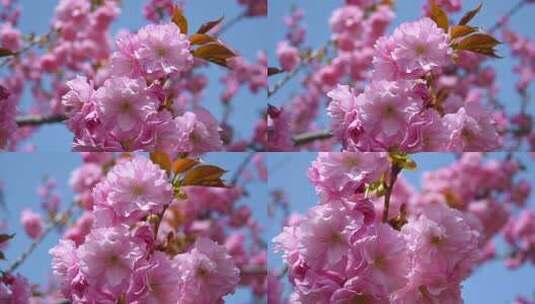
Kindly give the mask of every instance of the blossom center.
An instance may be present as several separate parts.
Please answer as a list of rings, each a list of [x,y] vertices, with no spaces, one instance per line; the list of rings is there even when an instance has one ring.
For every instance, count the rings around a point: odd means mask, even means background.
[[[443,243],[443,239],[439,236],[432,236],[431,239],[431,244],[436,245],[434,246],[439,246]]]
[[[359,161],[358,159],[354,158],[346,158],[344,161],[344,165],[348,168],[352,168],[358,166],[360,162]]]
[[[354,304],[365,304],[370,303],[372,302],[368,302],[367,297],[368,296],[362,295],[357,295],[352,299],[351,303]]]
[[[167,52],[166,48],[162,47],[158,47],[156,50],[157,53],[160,58],[166,57],[167,56]]]
[[[417,45],[415,48],[415,52],[419,55],[423,55],[427,53],[427,47],[424,45]]]
[[[118,256],[114,255],[113,255],[109,257],[108,262],[109,266],[117,266],[115,265],[119,264],[119,260],[120,261]]]
[[[376,268],[381,269],[385,269],[386,267],[386,260],[384,256],[383,255],[379,255],[375,257],[374,264]]]
[[[384,115],[390,117],[396,116],[395,115],[395,108],[391,105],[387,105],[384,110]]]
[[[144,188],[142,186],[138,185],[135,185],[133,189],[133,193],[134,195],[139,197],[140,196],[144,194]]]
[[[474,141],[474,136],[471,131],[466,128],[463,128],[461,132],[461,136],[466,140],[466,142],[470,143]]]
[[[208,271],[202,267],[198,267],[196,273],[198,277],[202,278],[206,278],[208,275]]]
[[[120,106],[120,110],[123,112],[130,112],[132,108],[132,107],[129,101],[127,100],[125,100],[121,102]]]
[[[343,243],[343,240],[340,234],[339,233],[334,231],[334,232],[331,233],[328,240],[330,244],[338,244]]]

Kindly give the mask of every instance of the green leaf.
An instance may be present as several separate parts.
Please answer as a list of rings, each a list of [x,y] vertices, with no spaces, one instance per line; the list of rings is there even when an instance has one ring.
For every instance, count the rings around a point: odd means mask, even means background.
[[[390,152],[389,155],[391,161],[393,165],[403,169],[414,170],[418,167],[417,166],[416,162],[411,159],[410,158],[409,154],[404,152]]]

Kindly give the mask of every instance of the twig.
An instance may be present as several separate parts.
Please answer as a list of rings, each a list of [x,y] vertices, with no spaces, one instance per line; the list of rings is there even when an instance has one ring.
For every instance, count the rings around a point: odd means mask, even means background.
[[[162,211],[159,215],[158,213],[158,220],[155,225],[154,232],[154,240],[156,243],[157,239],[159,230],[161,222],[163,221],[164,215],[166,211],[170,205],[170,203],[165,205],[164,206]]]
[[[287,274],[288,270],[289,270],[287,265],[284,266],[284,267],[277,276],[279,280],[280,279],[281,279]]]
[[[267,275],[267,268],[264,266],[259,266],[254,265],[250,266],[243,266],[240,270],[241,275]]]
[[[305,145],[314,141],[319,140],[328,139],[332,137],[332,135],[331,131],[327,130],[319,130],[321,131],[316,131],[304,133],[294,136],[293,140],[295,145],[296,146],[300,146]]]
[[[242,12],[242,13],[229,20],[229,21],[223,24],[220,29],[215,35],[215,36],[219,36],[221,35],[228,30],[238,23],[246,17],[246,13],[244,12]]]
[[[39,126],[45,124],[61,123],[67,119],[68,118],[64,115],[60,114],[55,114],[57,115],[45,116],[35,115],[23,116],[16,119],[17,124],[19,127],[34,126]]]
[[[8,64],[13,60],[28,51],[35,46],[43,42],[44,41],[49,41],[51,37],[54,33],[59,32],[58,30],[52,29],[47,33],[43,35],[36,37],[32,34],[30,43],[26,46],[20,50],[18,51],[10,57],[7,58],[0,63],[0,68],[2,68]]]
[[[256,152],[250,152],[246,157],[240,164],[233,176],[232,176],[230,184],[232,188],[233,187],[236,186],[237,182],[238,182],[239,178],[248,165],[256,154]]]
[[[397,165],[393,163],[392,166],[390,174],[388,183],[385,183],[385,195],[384,204],[383,217],[382,219],[384,223],[388,222],[388,217],[391,197],[394,185],[400,172],[402,168],[398,167]]]
[[[521,0],[508,11],[492,26],[488,29],[489,34],[494,32],[504,25],[509,18],[510,18],[519,11],[522,7],[528,3],[528,0]]]
[[[60,224],[64,221],[65,217],[69,216],[72,211],[76,205],[74,201],[69,208],[61,214],[55,215],[44,230],[42,234],[32,242],[28,248],[23,252],[15,262],[9,266],[5,272],[9,273],[13,273],[22,263],[24,263],[27,258],[37,247],[50,232]]]
[[[310,55],[305,58],[302,58],[301,62],[295,69],[288,73],[278,82],[272,87],[268,88],[267,97],[270,98],[275,94],[294,77],[297,73],[308,65],[312,61],[321,57],[325,54],[332,43],[332,41],[330,40],[321,47]]]

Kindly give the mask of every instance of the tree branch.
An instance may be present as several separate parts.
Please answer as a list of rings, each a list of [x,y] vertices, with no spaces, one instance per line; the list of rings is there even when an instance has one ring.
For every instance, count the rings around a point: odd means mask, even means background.
[[[251,265],[245,265],[247,266],[243,266],[240,270],[240,275],[267,275],[267,269],[265,266]]]
[[[23,116],[16,119],[17,125],[20,127],[34,126],[38,126],[46,124],[60,123],[66,120],[67,118],[65,115],[57,114],[49,116],[32,115],[24,116]]]
[[[394,185],[400,172],[402,168],[398,167],[395,163],[392,163],[391,171],[389,175],[389,181],[384,185],[385,189],[384,206],[382,222],[387,223],[388,221],[388,217],[391,197]]]
[[[230,184],[232,187],[236,186],[237,183],[239,178],[248,165],[256,154],[256,152],[250,152],[246,157],[240,164],[233,176],[232,176]]]
[[[489,34],[494,32],[504,25],[509,18],[510,18],[519,11],[522,7],[528,3],[528,0],[520,0],[519,2],[508,11],[492,26],[488,29]]]
[[[301,62],[295,69],[288,73],[278,82],[272,87],[268,87],[267,97],[270,98],[275,94],[295,76],[299,71],[305,67],[311,62],[316,59],[319,59],[327,53],[328,49],[333,42],[329,40],[321,47],[308,56],[302,58]]]
[[[322,140],[331,138],[333,136],[330,130],[321,130],[320,131],[316,131],[304,133],[296,135],[293,139],[295,146],[302,146],[317,140]]]
[[[241,13],[228,21],[229,22],[223,23],[223,24],[218,32],[215,36],[219,36],[223,34],[223,33],[227,31],[232,27],[238,23],[246,17],[246,13],[245,11]]]
[[[74,201],[69,208],[60,214],[55,215],[48,224],[41,235],[33,241],[27,249],[19,256],[17,260],[10,265],[5,272],[9,273],[13,273],[18,267],[24,263],[27,258],[37,247],[50,232],[59,225],[64,222],[66,217],[68,217],[76,205]]]

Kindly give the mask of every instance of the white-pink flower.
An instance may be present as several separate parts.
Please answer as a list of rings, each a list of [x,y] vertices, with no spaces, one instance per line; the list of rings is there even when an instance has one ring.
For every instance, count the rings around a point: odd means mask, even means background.
[[[124,226],[116,226],[111,228],[98,228],[93,230],[87,237],[85,243],[78,248],[79,266],[82,273],[87,280],[89,288],[100,293],[109,293],[113,295],[117,298],[128,288],[136,264],[145,254],[144,249],[131,238],[128,229]]]
[[[217,303],[224,296],[234,291],[240,279],[238,270],[225,248],[206,238],[199,238],[190,252],[176,256],[175,261],[179,268],[179,273],[181,277],[180,290],[180,299],[178,303],[187,304],[208,304]]]

